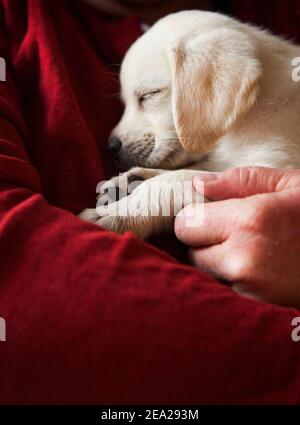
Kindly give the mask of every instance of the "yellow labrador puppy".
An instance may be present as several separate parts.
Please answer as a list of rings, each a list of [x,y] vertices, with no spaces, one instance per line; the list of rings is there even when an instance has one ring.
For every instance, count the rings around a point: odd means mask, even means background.
[[[300,47],[254,27],[217,13],[194,11],[185,11],[170,15],[160,20],[131,47],[124,60],[121,71],[122,99],[125,105],[124,115],[112,133],[108,147],[121,168],[130,170],[100,187],[100,201],[96,209],[83,211],[81,217],[117,232],[132,231],[144,239],[152,233],[171,229],[174,217],[183,206],[195,200],[195,193],[186,186],[199,170],[219,171],[238,166],[264,166],[284,168],[300,168]],[[108,189],[117,186],[127,195],[108,203],[103,200]],[[140,184],[131,184],[137,180]]]

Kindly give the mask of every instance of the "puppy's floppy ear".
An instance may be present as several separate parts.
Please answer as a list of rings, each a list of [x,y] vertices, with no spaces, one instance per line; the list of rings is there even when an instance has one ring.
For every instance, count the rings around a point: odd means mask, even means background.
[[[251,109],[258,95],[258,84],[262,71],[260,63],[256,57],[255,47],[247,35],[240,31],[224,28],[218,28],[186,40],[168,50],[168,56],[171,68],[172,78],[172,107],[176,130],[182,146],[189,151],[203,153],[210,151],[215,144],[237,121]]]

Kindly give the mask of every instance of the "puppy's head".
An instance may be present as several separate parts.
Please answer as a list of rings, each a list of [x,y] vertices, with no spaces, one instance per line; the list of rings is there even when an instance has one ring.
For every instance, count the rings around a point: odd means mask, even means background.
[[[249,28],[230,18],[209,12],[191,11],[170,15],[157,23],[133,45],[127,54],[122,65],[121,78],[122,98],[125,104],[125,109],[123,117],[112,133],[109,145],[110,150],[123,169],[135,166],[159,168],[178,168],[197,161],[207,155],[224,134],[230,130],[252,108],[258,93],[258,82],[262,72],[260,64],[256,57],[254,42],[250,37]]]

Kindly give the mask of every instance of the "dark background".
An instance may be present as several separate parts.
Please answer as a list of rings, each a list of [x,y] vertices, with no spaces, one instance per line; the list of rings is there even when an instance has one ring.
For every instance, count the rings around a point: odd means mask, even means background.
[[[275,33],[292,39],[300,43],[300,0],[274,0],[270,1],[258,0],[216,0],[214,3],[214,9],[235,16],[244,21],[254,23],[269,28]]]

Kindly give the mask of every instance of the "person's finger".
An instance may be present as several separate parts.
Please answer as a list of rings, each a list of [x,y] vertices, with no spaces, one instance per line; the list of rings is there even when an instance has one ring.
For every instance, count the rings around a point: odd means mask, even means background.
[[[189,256],[192,264],[199,269],[200,269],[220,280],[229,280],[228,276],[226,272],[226,263],[227,259],[226,250],[223,244],[219,244],[217,245],[189,250]]]
[[[226,201],[221,201],[217,202],[193,205],[191,204],[185,207],[177,216],[175,220],[175,233],[178,239],[189,246],[194,247],[204,246],[218,244],[226,240],[235,228],[238,221],[238,213],[243,208],[241,200],[232,200],[230,204]],[[202,219],[198,221],[193,218],[193,213],[197,217],[202,217]]]
[[[242,281],[235,281],[235,274],[238,269],[242,267],[239,263],[239,257],[235,258],[230,252],[230,248],[228,246],[226,241],[222,244],[204,248],[194,249],[190,249],[189,254],[192,264],[199,269],[204,271],[213,276],[220,281],[225,283],[236,293],[245,297],[253,299],[262,299],[267,297],[256,287],[254,288],[246,282]]]
[[[233,168],[220,173],[201,173],[193,178],[194,188],[199,192],[203,192],[203,181],[204,183],[204,196],[212,200],[223,200],[233,198],[238,198],[250,196],[257,194],[276,192],[293,188],[300,187],[300,170],[285,170],[260,167],[244,167],[240,168]]]

